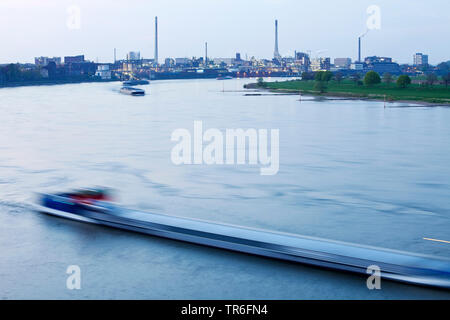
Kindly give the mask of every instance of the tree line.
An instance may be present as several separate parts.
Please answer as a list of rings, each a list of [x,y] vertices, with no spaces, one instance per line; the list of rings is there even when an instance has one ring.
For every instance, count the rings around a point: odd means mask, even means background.
[[[9,82],[32,81],[38,80],[42,78],[41,74],[39,69],[35,69],[31,70],[27,69],[23,69],[19,64],[9,64],[0,68],[0,83]]]
[[[382,77],[376,71],[369,71],[363,76],[359,73],[354,73],[348,78],[353,81],[357,85],[364,85],[368,87],[374,86],[383,82],[389,84],[395,82],[398,87],[403,89],[408,87],[412,82],[411,76],[405,75],[401,75],[396,78],[391,73],[384,73]],[[333,73],[330,71],[319,71],[314,73],[306,72],[302,73],[302,80],[306,81],[311,80],[315,80],[314,90],[323,93],[326,91],[329,81],[334,80],[339,83],[344,79],[344,75],[339,72]],[[432,73],[426,76],[425,85],[432,86],[439,81],[439,78],[436,74]],[[439,77],[447,89],[450,82],[450,72]]]

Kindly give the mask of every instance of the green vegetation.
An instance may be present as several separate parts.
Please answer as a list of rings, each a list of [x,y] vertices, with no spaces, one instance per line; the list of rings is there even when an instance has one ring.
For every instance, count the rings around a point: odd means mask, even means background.
[[[450,89],[444,85],[440,84],[434,84],[434,86],[424,86],[419,84],[411,83],[411,78],[407,76],[399,76],[396,84],[392,75],[389,81],[371,85],[363,85],[361,80],[361,74],[350,78],[339,80],[331,80],[327,82],[310,80],[297,80],[278,82],[266,82],[265,85],[267,89],[275,91],[298,93],[300,91],[305,94],[319,95],[324,94],[331,96],[337,96],[374,99],[384,99],[391,100],[420,101],[432,103],[443,103],[450,104]],[[450,81],[450,75],[448,80]]]
[[[315,73],[315,80],[317,81],[328,82],[332,79],[333,75],[332,72],[328,71],[320,71]]]
[[[450,83],[450,73],[447,74],[442,76],[442,80],[444,83],[446,88],[448,88],[448,84]]]
[[[265,83],[263,78],[261,76],[259,79],[258,77],[257,83],[258,87],[266,87],[266,83]]]
[[[433,86],[434,83],[438,81],[438,78],[436,74],[432,73],[431,73],[427,75],[427,84],[431,86]]]
[[[384,73],[383,76],[383,81],[387,84],[391,84],[393,82],[393,78],[392,74],[387,72],[388,73]]]
[[[326,92],[327,88],[326,84],[322,81],[316,81],[314,85],[314,90],[322,94],[322,93]]]
[[[327,86],[328,82],[332,79],[333,75],[330,71],[319,71],[321,72],[316,72],[314,78],[315,79],[314,90],[322,94],[326,92],[327,90]]]
[[[358,85],[362,85],[362,83],[360,79],[361,79],[361,75],[358,73],[356,73],[351,76],[351,80],[355,82],[354,83]]]
[[[374,71],[371,71],[367,73],[364,78],[364,84],[367,86],[372,86],[381,83],[381,79],[378,73]]]
[[[406,75],[402,75],[398,77],[397,82],[397,86],[404,89],[405,88],[409,85],[412,83],[410,82],[412,82],[410,77]]]
[[[339,84],[343,79],[344,77],[342,73],[341,72],[337,72],[334,77],[334,78]]]
[[[6,82],[29,81],[33,81],[41,79],[40,70],[22,70],[19,64],[9,64],[0,68],[0,83]]]

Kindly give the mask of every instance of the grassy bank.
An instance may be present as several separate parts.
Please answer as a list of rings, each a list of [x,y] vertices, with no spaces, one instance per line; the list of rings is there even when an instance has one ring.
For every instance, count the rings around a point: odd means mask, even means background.
[[[301,92],[304,94],[349,97],[375,99],[384,99],[385,95],[387,100],[392,101],[412,101],[432,103],[443,104],[450,104],[450,87],[446,88],[442,85],[437,85],[426,87],[416,84],[412,84],[405,88],[400,88],[394,83],[389,84],[383,83],[371,86],[359,85],[352,81],[348,80],[344,80],[339,83],[336,81],[329,81],[326,85],[326,92],[322,94],[314,89],[314,81],[309,81],[291,80],[293,81],[273,82],[264,82],[263,87],[260,87],[256,84],[246,87],[249,88],[264,88],[272,91],[283,92]]]

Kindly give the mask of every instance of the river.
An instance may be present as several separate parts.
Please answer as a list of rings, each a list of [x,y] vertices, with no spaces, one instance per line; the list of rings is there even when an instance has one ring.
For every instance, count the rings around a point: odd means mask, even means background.
[[[180,216],[189,217],[446,257],[450,257],[450,243],[428,241],[423,238],[450,240],[450,147],[450,108],[417,106],[394,103],[384,107],[382,102],[325,100],[289,95],[246,96],[242,85],[253,80],[179,80],[157,81],[142,87],[148,94],[142,98],[119,94],[120,83],[92,83],[0,89],[0,299],[339,299],[450,299],[449,292],[383,281],[381,290],[367,290],[365,277],[209,248],[66,220],[39,214],[32,209],[38,192],[58,192],[80,187],[103,186],[114,188],[119,202],[128,207]],[[279,129],[280,165],[277,175],[263,176],[256,165],[175,165],[171,160],[172,132],[180,127],[193,131],[194,121],[202,121],[204,129],[215,128],[221,130],[237,128]],[[68,290],[66,285],[68,265],[78,265],[81,271],[81,290]]]

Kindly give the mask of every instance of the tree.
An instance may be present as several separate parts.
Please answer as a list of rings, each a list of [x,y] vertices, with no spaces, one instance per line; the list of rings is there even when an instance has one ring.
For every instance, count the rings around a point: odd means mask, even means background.
[[[322,73],[322,81],[329,82],[333,77],[333,73],[330,71],[326,71]]]
[[[307,72],[303,72],[301,78],[302,76],[302,80],[312,80],[314,79],[314,75],[311,73]]]
[[[322,81],[316,81],[314,85],[314,90],[320,92],[318,93],[322,93],[326,92],[327,87],[326,86],[324,82]]]
[[[318,81],[328,82],[332,79],[333,75],[331,71],[319,71],[315,73],[315,80]]]
[[[390,84],[393,82],[393,78],[392,74],[388,73],[384,73],[383,75],[383,79],[385,83]]]
[[[438,63],[437,67],[439,71],[444,72],[449,72],[450,70],[450,63],[448,62],[443,62],[439,64]]]
[[[341,82],[343,78],[343,74],[341,72],[337,72],[334,77],[336,81],[340,84],[340,82]]]
[[[360,81],[361,77],[362,76],[358,73],[356,73],[352,75],[351,78],[356,84]]]
[[[321,71],[319,71],[315,73],[314,78],[315,81],[322,81],[322,76],[323,72]]]
[[[442,79],[447,89],[448,87],[449,82],[450,84],[450,72],[442,76]]]
[[[402,75],[398,77],[397,81],[397,85],[401,88],[405,88],[409,85],[411,84],[411,78],[407,75]]]
[[[381,83],[381,79],[378,73],[374,71],[370,71],[368,72],[367,72],[364,78],[364,84],[367,86],[373,86],[373,85]]]
[[[435,73],[431,73],[427,75],[427,84],[431,86],[433,86],[433,85],[437,80],[438,82],[438,78]]]
[[[9,65],[5,66],[3,70],[2,70],[5,76],[5,80],[13,82],[14,81],[19,81],[21,76],[20,65],[18,64],[7,64]]]
[[[257,83],[258,87],[265,87],[266,84],[265,83],[263,78],[261,76],[259,79],[258,77]]]
[[[318,72],[316,72],[314,78],[315,79],[314,90],[319,92],[320,93],[324,93],[326,90],[326,86],[325,82],[329,81],[332,78],[326,72],[320,71]]]

